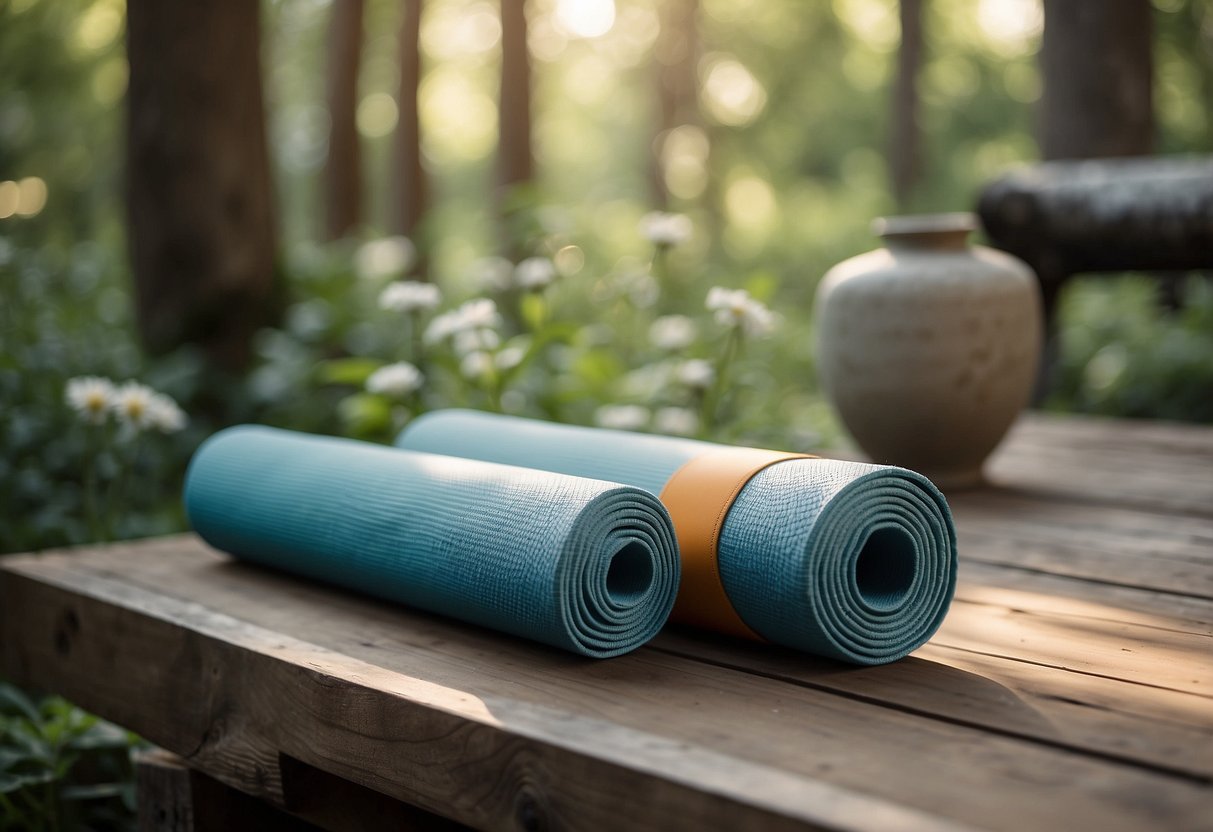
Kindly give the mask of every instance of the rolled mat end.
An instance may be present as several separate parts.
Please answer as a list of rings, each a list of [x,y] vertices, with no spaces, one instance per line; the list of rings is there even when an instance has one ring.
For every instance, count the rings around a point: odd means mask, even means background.
[[[956,531],[944,496],[926,477],[906,469],[825,459],[805,459],[778,463],[758,472],[734,502],[722,532],[719,555],[722,581],[738,614],[756,632],[772,642],[853,663],[872,665],[896,661],[926,643],[942,623],[955,590],[957,562]],[[783,521],[777,527],[769,522],[773,513]]]

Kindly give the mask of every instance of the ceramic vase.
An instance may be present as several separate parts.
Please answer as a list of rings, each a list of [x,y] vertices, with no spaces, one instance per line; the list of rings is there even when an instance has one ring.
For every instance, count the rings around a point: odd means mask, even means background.
[[[844,261],[829,271],[818,288],[815,306],[816,360],[823,389],[849,432],[873,461],[907,467],[923,473],[947,490],[980,484],[982,466],[1031,396],[1040,354],[1042,333],[1039,286],[1029,266],[1005,253],[966,243],[977,222],[971,213],[884,218],[873,224],[885,247]]]

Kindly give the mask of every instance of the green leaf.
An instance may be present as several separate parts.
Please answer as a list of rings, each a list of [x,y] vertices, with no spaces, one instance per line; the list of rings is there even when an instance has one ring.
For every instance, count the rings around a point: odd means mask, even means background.
[[[34,724],[39,724],[42,720],[41,714],[32,700],[16,687],[7,683],[0,683],[0,713],[18,713]]]
[[[525,294],[520,298],[519,306],[522,319],[530,330],[537,331],[542,327],[548,304],[543,295],[534,292]]]
[[[68,746],[73,749],[83,751],[112,748],[123,748],[129,746],[128,734],[125,730],[105,721],[98,720],[68,741]]]
[[[365,437],[381,434],[390,429],[392,423],[391,406],[387,400],[381,396],[368,393],[356,393],[342,399],[338,406],[338,414],[348,431],[356,437]]]
[[[578,356],[573,367],[574,373],[580,378],[592,384],[607,384],[623,374],[623,367],[620,361],[611,353],[601,350],[593,350]]]
[[[24,754],[9,746],[0,746],[0,772],[5,772],[32,758]],[[0,734],[0,743],[4,737]]]
[[[122,796],[126,784],[119,782],[108,783],[68,786],[62,788],[59,793],[62,799],[66,801],[76,801],[102,799]]]
[[[24,774],[16,774],[0,772],[0,794],[8,794],[26,787],[42,785],[54,781],[54,776],[52,772],[47,771],[38,773]]]
[[[775,295],[779,287],[779,281],[775,274],[768,271],[756,271],[747,277],[744,287],[754,298],[764,303],[769,303]]]
[[[351,385],[361,387],[366,381],[369,376],[383,365],[382,361],[376,359],[363,357],[351,357],[323,361],[317,364],[316,372],[318,380],[322,383]]]

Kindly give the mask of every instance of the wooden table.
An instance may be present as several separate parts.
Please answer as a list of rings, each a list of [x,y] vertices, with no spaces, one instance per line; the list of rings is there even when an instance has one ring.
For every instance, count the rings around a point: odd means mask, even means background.
[[[960,589],[943,630],[913,657],[878,669],[849,667],[779,649],[672,630],[630,656],[600,662],[236,563],[187,536],[0,560],[0,672],[24,684],[52,689],[148,738],[214,779],[330,828],[371,828],[378,824],[431,828],[439,815],[477,827],[505,829],[799,829],[804,828],[1213,829],[1213,428],[1036,417],[1022,421],[989,469],[995,486],[953,497],[962,557]]]

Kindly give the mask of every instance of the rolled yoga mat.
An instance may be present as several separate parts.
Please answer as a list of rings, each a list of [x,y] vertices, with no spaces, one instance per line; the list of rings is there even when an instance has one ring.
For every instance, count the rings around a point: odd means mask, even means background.
[[[881,664],[901,658],[926,642],[942,622],[955,589],[956,536],[948,505],[939,490],[924,476],[900,468],[717,445],[701,441],[564,425],[464,410],[429,412],[407,426],[395,443],[402,448],[480,459],[626,483],[660,495],[672,514],[682,554],[682,584],[671,620],[778,644],[858,664]]]
[[[676,541],[668,513],[653,495],[635,487],[493,463],[401,451],[371,444],[251,426],[226,429],[207,440],[193,457],[186,476],[185,507],[192,526],[210,545],[240,558],[333,583],[595,657],[610,657],[630,651],[650,639],[666,621],[677,592],[679,569]]]

